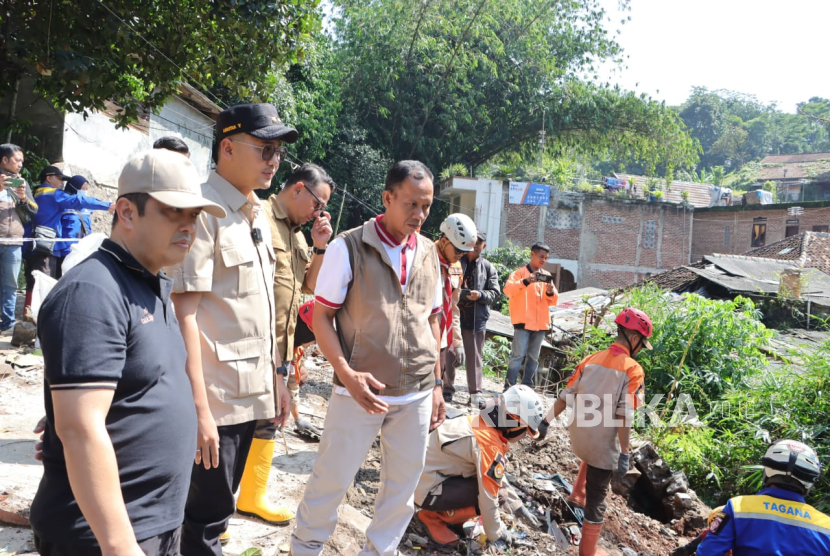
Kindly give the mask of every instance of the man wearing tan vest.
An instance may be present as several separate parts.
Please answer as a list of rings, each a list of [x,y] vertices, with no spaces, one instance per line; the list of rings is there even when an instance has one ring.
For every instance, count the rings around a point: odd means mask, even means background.
[[[394,555],[414,510],[414,491],[424,467],[428,432],[443,423],[445,412],[438,361],[440,336],[439,321],[443,295],[438,259],[432,242],[416,233],[427,217],[433,200],[433,175],[425,165],[414,160],[395,163],[388,173],[382,199],[387,212],[341,235],[328,246],[320,274],[327,278],[317,282],[313,327],[320,348],[334,368],[334,385],[317,459],[300,505],[291,542],[291,553],[296,556],[319,555],[337,525],[337,509],[377,436],[381,432],[381,483],[362,555]]]

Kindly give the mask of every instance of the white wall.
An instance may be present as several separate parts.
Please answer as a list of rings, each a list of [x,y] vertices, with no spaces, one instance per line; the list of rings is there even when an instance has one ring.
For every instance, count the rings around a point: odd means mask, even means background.
[[[82,114],[70,113],[65,116],[64,125],[63,158],[65,162],[64,173],[69,175],[80,174],[102,185],[117,189],[117,180],[123,167],[130,158],[151,148],[151,143],[148,136],[135,128],[117,129],[106,115],[94,112],[85,121]]]
[[[498,180],[478,178],[455,177],[441,191],[441,197],[447,200],[457,195],[461,195],[461,211],[471,217],[475,222],[477,227],[485,232],[487,236],[487,245],[488,249],[499,247],[502,200],[502,183]]]
[[[206,180],[211,164],[211,150],[213,139],[214,122],[209,118],[185,102],[174,96],[163,106],[158,115],[153,114],[150,118],[150,144],[159,138],[168,135],[179,135],[189,147],[191,160],[196,167],[202,179]]]
[[[63,158],[65,162],[64,174],[81,174],[101,185],[117,189],[117,180],[123,167],[129,159],[152,148],[152,143],[160,137],[173,134],[181,136],[190,149],[192,160],[203,180],[207,178],[210,168],[213,121],[180,99],[173,97],[160,111],[159,115],[151,114],[149,124],[149,135],[136,128],[117,129],[106,115],[94,112],[85,121],[82,114],[67,114],[64,121]]]

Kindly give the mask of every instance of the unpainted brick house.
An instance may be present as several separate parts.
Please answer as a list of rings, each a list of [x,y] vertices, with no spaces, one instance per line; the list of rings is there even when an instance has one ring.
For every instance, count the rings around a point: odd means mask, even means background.
[[[451,203],[451,212],[464,212],[474,219],[478,227],[488,232],[488,249],[508,244],[529,247],[535,243],[546,243],[552,248],[549,262],[558,274],[560,292],[587,287],[609,288],[626,286],[641,280],[649,275],[689,263],[691,254],[694,206],[685,204],[647,201],[623,196],[551,190],[549,206],[510,204],[507,182],[474,178],[454,178],[441,184],[440,195]]]

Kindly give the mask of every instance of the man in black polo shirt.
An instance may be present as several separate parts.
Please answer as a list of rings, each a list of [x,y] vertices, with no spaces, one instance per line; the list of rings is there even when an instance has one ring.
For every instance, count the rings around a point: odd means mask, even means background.
[[[47,297],[40,311],[38,331],[45,360],[45,399],[47,422],[43,443],[44,474],[32,506],[30,518],[38,551],[44,555],[178,555],[181,525],[196,448],[196,419],[191,388],[185,370],[186,350],[170,300],[172,281],[161,272],[163,266],[181,262],[192,245],[197,217],[202,210],[224,217],[224,210],[201,196],[197,171],[188,159],[170,151],[156,150],[131,160],[121,173],[111,238],[93,255],[66,274]]]

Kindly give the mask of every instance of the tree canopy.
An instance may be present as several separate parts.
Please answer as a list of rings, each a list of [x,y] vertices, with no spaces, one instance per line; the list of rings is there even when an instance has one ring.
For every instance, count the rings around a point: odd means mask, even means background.
[[[0,95],[8,94],[21,74],[36,74],[35,90],[53,102],[59,110],[78,112],[103,108],[105,101],[112,100],[124,109],[117,119],[121,126],[137,119],[140,106],[150,110],[161,107],[182,81],[190,81],[204,88],[223,86],[242,98],[258,94],[262,78],[277,64],[294,59],[301,51],[303,42],[319,27],[318,1],[276,0],[240,0],[229,2],[202,0],[22,0],[5,3],[0,26],[0,65],[4,78],[0,86]]]
[[[426,0],[419,2],[339,0],[336,22],[337,54],[342,66],[349,69],[343,79],[344,102],[366,129],[373,143],[388,146],[392,158],[418,158],[437,170],[455,162],[476,167],[498,153],[536,143],[543,124],[554,144],[598,152],[610,149],[621,155],[655,158],[671,166],[696,162],[696,152],[675,113],[664,106],[637,95],[584,81],[599,60],[618,60],[621,52],[604,27],[606,15],[599,1],[560,0],[532,2],[521,0]]]
[[[679,109],[679,113],[693,137],[699,141],[702,149],[700,165],[705,168],[725,166],[727,170],[736,171],[751,161],[757,161],[770,154],[789,154],[830,150],[830,136],[827,125],[821,120],[830,117],[830,100],[814,97],[799,105],[799,114],[791,114],[780,111],[775,104],[764,105],[753,96],[724,90],[711,91],[703,87],[697,87]]]

